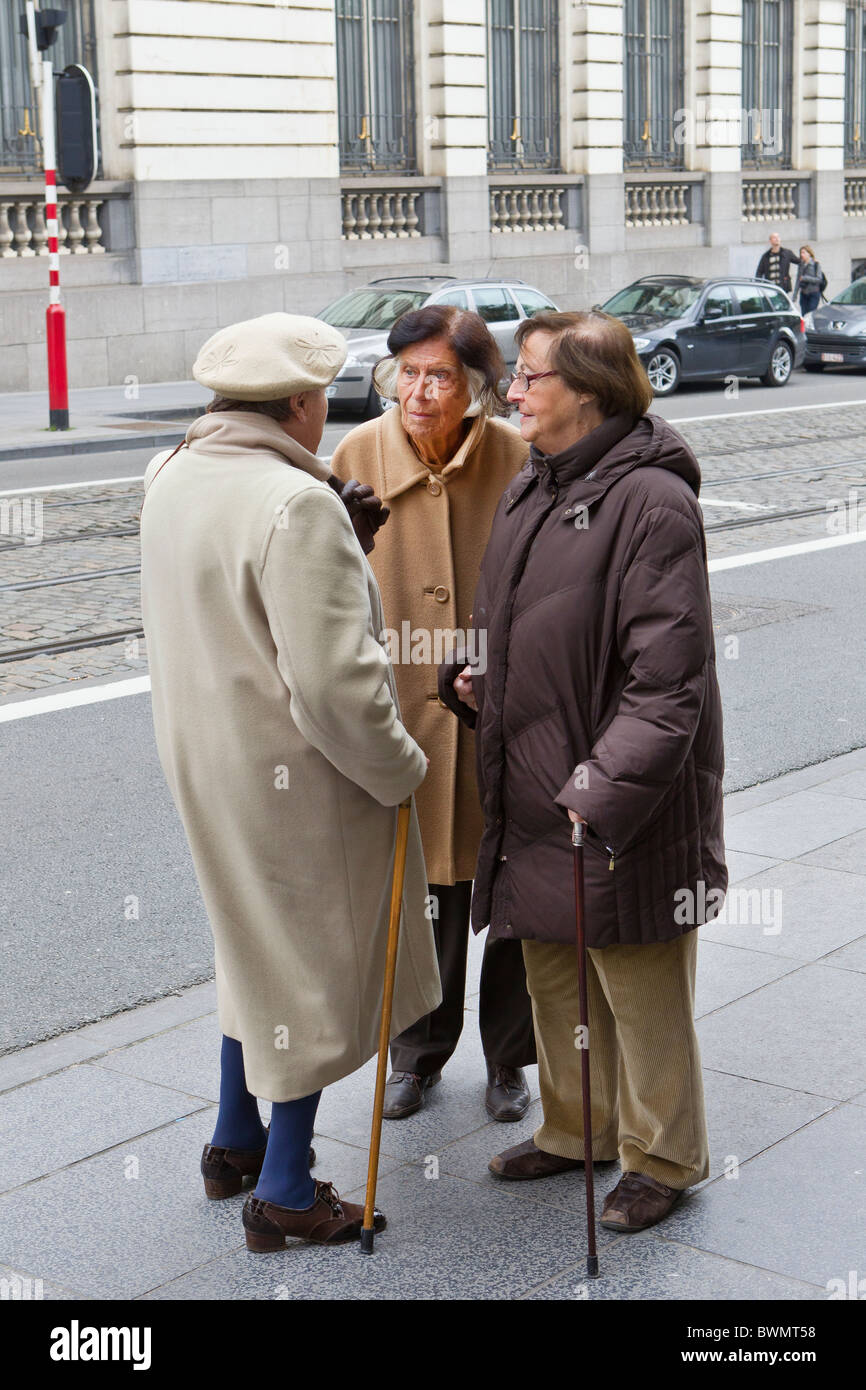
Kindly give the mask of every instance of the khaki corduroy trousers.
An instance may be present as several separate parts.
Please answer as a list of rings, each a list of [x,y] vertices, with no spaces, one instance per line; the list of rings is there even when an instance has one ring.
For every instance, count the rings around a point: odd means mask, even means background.
[[[709,1154],[699,1049],[694,1024],[694,993],[698,932],[692,930],[669,942],[586,950],[593,1149],[594,1160],[619,1160],[623,1171],[641,1172],[675,1189],[685,1189],[709,1176]],[[579,1021],[577,946],[523,941],[523,949],[537,1044],[543,1123],[533,1137],[538,1148],[561,1157],[584,1158],[580,1051],[575,1044]]]

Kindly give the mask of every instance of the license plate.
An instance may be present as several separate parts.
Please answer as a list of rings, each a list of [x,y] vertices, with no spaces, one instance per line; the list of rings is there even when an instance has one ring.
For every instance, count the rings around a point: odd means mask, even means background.
[[[336,396],[338,389],[336,385],[331,385],[325,388],[325,392],[326,398],[332,398]]]
[[[821,362],[831,362],[840,363],[844,362],[844,355],[840,353],[821,352]]]

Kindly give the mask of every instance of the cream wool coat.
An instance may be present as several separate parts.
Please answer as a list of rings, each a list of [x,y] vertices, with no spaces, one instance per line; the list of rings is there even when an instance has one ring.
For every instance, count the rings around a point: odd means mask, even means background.
[[[426,864],[431,883],[447,885],[472,879],[484,824],[476,785],[474,733],[438,703],[437,668],[444,655],[436,651],[435,635],[469,628],[474,593],[494,514],[501,495],[526,461],[530,449],[516,429],[502,419],[477,416],[459,450],[440,472],[432,474],[417,456],[403,427],[399,405],[379,418],[356,427],[338,445],[330,466],[344,482],[352,478],[371,485],[392,513],[376,537],[370,563],[380,586],[386,623],[391,632],[392,655],[404,724],[430,758],[430,770],[416,797]],[[424,633],[429,634],[429,661],[424,646]]]
[[[248,1088],[259,1097],[282,1102],[307,1095],[357,1069],[377,1051],[397,807],[425,778],[425,756],[400,722],[393,677],[379,636],[383,623],[378,589],[341,501],[326,483],[327,468],[264,416],[238,411],[206,415],[191,427],[184,447],[159,470],[169,451],[158,454],[147,467],[141,523],[143,621],[151,669],[154,728],[160,760],[184,826],[214,938],[219,1020],[223,1032],[242,1043]],[[412,811],[392,1025],[393,1036],[438,1005],[441,996],[417,818]]]

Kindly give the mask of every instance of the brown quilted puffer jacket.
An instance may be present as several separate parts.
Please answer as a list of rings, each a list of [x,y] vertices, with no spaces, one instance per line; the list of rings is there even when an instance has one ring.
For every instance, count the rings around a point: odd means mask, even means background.
[[[722,715],[717,679],[697,461],[683,438],[660,417],[612,417],[561,455],[545,456],[535,451],[505,492],[495,515],[473,607],[477,651],[486,652],[486,670],[473,674],[478,719],[452,691],[460,660],[440,667],[440,696],[476,730],[477,774],[486,823],[476,870],[471,922],[477,932],[489,924],[492,937],[569,943],[575,936],[570,807],[588,821],[585,858],[587,941],[591,947],[671,940],[715,914],[727,885],[722,826]]]

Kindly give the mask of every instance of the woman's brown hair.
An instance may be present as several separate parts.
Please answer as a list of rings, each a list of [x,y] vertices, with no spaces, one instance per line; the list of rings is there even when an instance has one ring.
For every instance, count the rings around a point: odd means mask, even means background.
[[[544,312],[522,322],[514,333],[519,349],[534,332],[548,333],[553,337],[548,360],[568,387],[576,393],[589,393],[595,397],[600,411],[606,417],[624,413],[638,418],[646,413],[653,399],[653,391],[635,350],[632,334],[621,320],[605,313],[595,310],[582,312]]]

